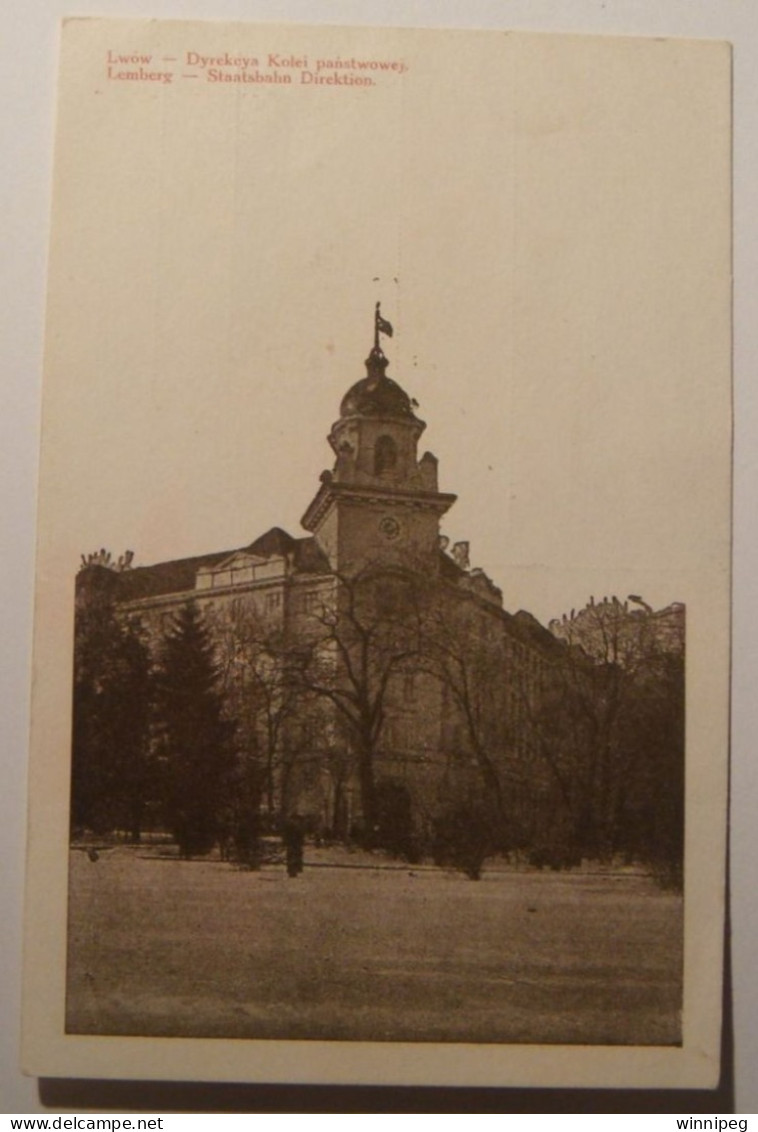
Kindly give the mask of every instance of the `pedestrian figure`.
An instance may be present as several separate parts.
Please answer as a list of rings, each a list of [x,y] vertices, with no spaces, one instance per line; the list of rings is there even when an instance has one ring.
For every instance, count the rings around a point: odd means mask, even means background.
[[[293,878],[303,871],[304,861],[303,847],[304,843],[304,832],[302,820],[298,814],[294,814],[283,825],[282,836],[286,853],[286,864],[288,876]]]

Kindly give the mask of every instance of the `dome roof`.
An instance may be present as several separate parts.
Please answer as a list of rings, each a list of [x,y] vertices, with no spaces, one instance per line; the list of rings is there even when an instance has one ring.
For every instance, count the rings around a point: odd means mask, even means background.
[[[340,408],[340,417],[365,416],[398,417],[402,419],[415,419],[411,400],[402,388],[384,372],[388,363],[383,354],[372,352],[367,362],[368,375],[353,385],[343,397]]]

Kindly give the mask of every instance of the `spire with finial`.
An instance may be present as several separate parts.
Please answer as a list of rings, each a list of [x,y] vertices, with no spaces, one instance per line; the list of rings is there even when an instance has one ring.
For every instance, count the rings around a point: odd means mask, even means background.
[[[381,347],[380,340],[380,333],[389,337],[393,337],[393,328],[390,322],[382,317],[380,309],[380,302],[377,302],[375,308],[374,331],[374,344],[369,356],[366,361],[367,370],[370,377],[379,378],[383,377],[388,364],[388,360]]]

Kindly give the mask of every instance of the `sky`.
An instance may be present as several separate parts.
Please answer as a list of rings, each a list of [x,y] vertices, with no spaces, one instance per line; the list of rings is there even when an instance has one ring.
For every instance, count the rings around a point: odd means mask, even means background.
[[[388,373],[416,398],[428,427],[420,445],[439,457],[441,489],[459,495],[442,533],[471,542],[471,558],[502,587],[507,609],[528,609],[543,621],[608,594],[638,593],[657,608],[723,580],[729,542],[729,176],[727,59],[720,44],[469,33],[138,24],[104,27],[95,21],[64,43],[49,294],[41,495],[41,560],[70,579],[84,551],[134,549],[138,565],[244,545],[274,524],[299,535],[299,521],[333,456],[325,439],[346,389],[363,375],[376,300],[395,328]],[[406,68],[379,74],[374,87],[208,83],[205,72],[166,85],[108,80],[106,52],[186,59],[188,51],[256,57],[270,74],[269,57],[384,59]]]

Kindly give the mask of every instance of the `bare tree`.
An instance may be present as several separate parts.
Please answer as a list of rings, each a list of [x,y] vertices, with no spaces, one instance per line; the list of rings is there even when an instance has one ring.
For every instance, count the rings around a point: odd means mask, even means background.
[[[423,602],[423,579],[413,571],[405,569],[367,567],[353,577],[338,575],[330,597],[319,602],[310,610],[315,628],[313,637],[297,671],[297,678],[303,690],[330,703],[342,727],[353,755],[360,787],[362,819],[367,839],[371,840],[376,821],[376,766],[392,678],[419,658],[422,646]]]
[[[661,728],[668,728],[674,748],[683,750],[683,711],[676,709],[678,674],[683,687],[683,609],[675,606],[666,624],[640,599],[634,599],[639,608],[630,608],[628,603],[614,598],[589,603],[584,609],[550,625],[554,635],[564,642],[563,652],[552,665],[531,721],[544,761],[550,766],[570,814],[576,840],[586,852],[607,858],[619,845],[623,814],[630,794],[639,793],[639,770],[651,747],[649,720],[651,709]],[[666,721],[666,704],[676,717]]]
[[[483,792],[494,812],[494,821],[500,833],[505,831],[511,819],[505,784],[512,761],[512,723],[507,712],[504,695],[508,673],[506,637],[500,617],[480,604],[473,595],[449,594],[441,583],[435,588],[424,609],[422,663],[424,670],[440,683],[447,706],[448,729],[461,738],[454,753],[461,765],[474,762]]]
[[[289,648],[283,625],[268,622],[248,605],[233,603],[226,611],[216,616],[214,637],[227,710],[237,720],[241,746],[250,765],[259,767],[260,792],[268,813],[272,815],[280,810],[294,762],[302,752],[302,732],[294,724],[303,711],[302,690],[292,671],[298,659]]]

